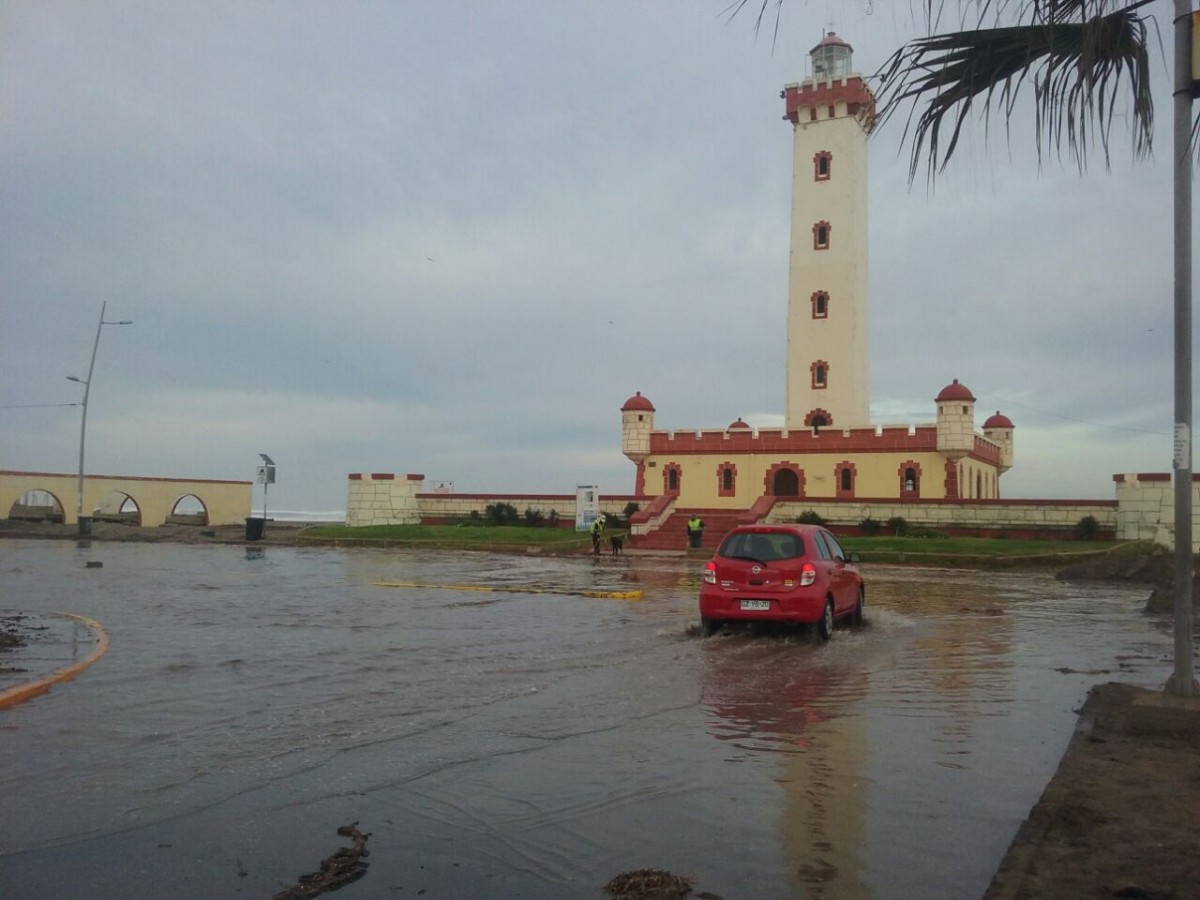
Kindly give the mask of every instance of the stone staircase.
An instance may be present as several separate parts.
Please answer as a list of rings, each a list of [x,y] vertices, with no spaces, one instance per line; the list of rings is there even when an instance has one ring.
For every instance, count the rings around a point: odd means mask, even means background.
[[[705,556],[711,554],[726,533],[737,525],[739,517],[744,515],[744,511],[718,510],[677,510],[664,522],[662,527],[652,533],[627,539],[627,546],[639,550],[661,550],[688,551],[686,522],[697,513],[705,524],[701,545]],[[693,550],[692,553],[700,554],[702,550]]]

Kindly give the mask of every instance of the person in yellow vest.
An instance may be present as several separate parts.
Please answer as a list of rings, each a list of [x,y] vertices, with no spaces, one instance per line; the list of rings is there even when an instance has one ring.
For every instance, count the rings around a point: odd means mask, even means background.
[[[593,554],[598,556],[600,552],[601,539],[603,535],[605,526],[603,514],[599,514],[593,522],[590,530],[593,550]]]
[[[701,545],[702,534],[705,526],[702,520],[697,515],[693,515],[687,522],[687,531],[690,547],[698,549]]]

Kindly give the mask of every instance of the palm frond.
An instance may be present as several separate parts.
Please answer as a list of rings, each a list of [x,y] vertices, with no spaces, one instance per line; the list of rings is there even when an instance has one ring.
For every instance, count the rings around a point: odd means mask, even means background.
[[[903,139],[912,143],[909,177],[912,182],[924,158],[929,179],[942,172],[957,147],[961,132],[976,103],[982,102],[985,124],[994,110],[1002,110],[1007,128],[1022,88],[1031,85],[1035,100],[1036,142],[1040,161],[1049,146],[1059,153],[1065,149],[1083,170],[1090,145],[1098,141],[1108,166],[1111,131],[1123,94],[1122,83],[1128,79],[1134,157],[1148,155],[1152,145],[1153,116],[1145,22],[1135,11],[1145,0],[1081,21],[1070,21],[1071,15],[1086,15],[1108,5],[1107,0],[1024,0],[1040,20],[1033,24],[965,30],[913,40],[900,49],[879,69],[879,123],[887,122],[901,106],[910,106]],[[983,5],[1005,4],[1007,0],[980,0]]]

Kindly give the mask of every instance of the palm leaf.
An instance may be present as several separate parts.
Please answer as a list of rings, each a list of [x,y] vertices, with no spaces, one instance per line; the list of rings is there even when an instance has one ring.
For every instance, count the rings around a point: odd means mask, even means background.
[[[973,108],[982,103],[986,128],[994,110],[1003,112],[1006,134],[1022,87],[1034,90],[1035,138],[1039,161],[1051,146],[1059,154],[1065,149],[1083,170],[1089,150],[1097,141],[1109,166],[1111,126],[1126,111],[1120,106],[1127,80],[1134,158],[1146,157],[1152,148],[1153,120],[1145,21],[1136,11],[1153,0],[956,0],[912,0],[918,2],[930,31],[938,30],[951,5],[959,11],[959,30],[911,41],[895,53],[876,73],[880,86],[877,123],[884,123],[906,105],[910,107],[903,138],[912,144],[909,177],[914,180],[924,158],[929,179],[946,169]],[[760,32],[773,6],[776,37],[784,0],[731,0],[724,13],[730,18],[757,6],[755,29]]]
[[[1098,140],[1108,166],[1111,130],[1122,95],[1122,81],[1128,78],[1134,156],[1148,155],[1152,144],[1153,118],[1145,24],[1134,10],[1148,0],[1079,23],[1066,20],[1099,4],[1085,0],[1031,0],[1044,18],[1036,24],[966,30],[914,40],[900,49],[880,68],[879,122],[887,121],[901,106],[911,106],[903,138],[912,143],[909,174],[912,181],[925,158],[929,177],[943,171],[957,146],[965,122],[977,102],[983,102],[985,122],[996,108],[1003,112],[1007,128],[1021,88],[1030,82],[1035,95],[1036,143],[1040,160],[1049,145],[1060,153],[1065,147],[1081,168],[1086,166],[1088,147]]]

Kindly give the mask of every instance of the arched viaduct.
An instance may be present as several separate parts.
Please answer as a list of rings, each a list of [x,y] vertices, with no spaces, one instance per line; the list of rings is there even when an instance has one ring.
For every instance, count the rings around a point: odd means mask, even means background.
[[[253,482],[236,481],[95,475],[85,475],[83,485],[83,508],[85,517],[100,514],[118,515],[130,499],[137,508],[136,523],[144,527],[156,527],[167,523],[176,512],[181,500],[193,497],[201,509],[200,513],[180,517],[185,521],[214,526],[240,524],[251,515]],[[78,475],[74,474],[10,471],[0,470],[0,518],[8,519],[21,497],[30,492],[44,492],[56,500],[65,524],[76,524]],[[189,503],[188,508],[194,510],[196,503]]]

